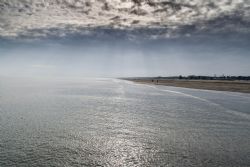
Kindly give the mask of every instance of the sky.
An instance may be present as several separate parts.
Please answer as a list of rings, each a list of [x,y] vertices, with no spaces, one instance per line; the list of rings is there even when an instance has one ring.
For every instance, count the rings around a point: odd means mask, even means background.
[[[124,77],[147,76],[202,75],[250,75],[250,0],[244,0],[127,0],[0,0],[0,75],[5,76],[68,76],[91,77]]]

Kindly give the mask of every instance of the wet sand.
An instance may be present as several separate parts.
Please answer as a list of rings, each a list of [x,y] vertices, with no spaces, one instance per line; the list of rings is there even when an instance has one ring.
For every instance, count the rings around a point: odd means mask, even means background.
[[[158,79],[158,84],[156,79],[147,78],[149,79],[142,78],[144,79],[125,79],[132,81],[145,84],[155,84],[169,86],[180,87],[198,89],[204,89],[209,90],[226,91],[237,92],[246,93],[250,93],[250,82],[248,81],[231,81],[211,80],[188,80],[168,79]],[[153,79],[153,83],[152,81]]]

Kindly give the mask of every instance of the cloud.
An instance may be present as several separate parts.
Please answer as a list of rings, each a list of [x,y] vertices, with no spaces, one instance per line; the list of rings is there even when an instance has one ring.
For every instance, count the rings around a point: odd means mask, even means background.
[[[42,64],[35,64],[30,66],[33,68],[37,68],[44,69],[49,69],[54,68],[56,67],[52,65]]]
[[[104,31],[97,31],[98,28],[109,30],[114,29],[121,33],[131,33],[128,36],[132,38],[137,35],[144,34],[150,38],[157,38],[161,37],[166,38],[194,34],[211,33],[230,33],[234,32],[239,33],[250,34],[250,1],[248,0],[167,0],[52,0],[0,0],[0,37],[13,38],[20,38],[24,37],[33,38],[39,38],[51,36],[60,37],[65,37],[74,34],[88,35]]]

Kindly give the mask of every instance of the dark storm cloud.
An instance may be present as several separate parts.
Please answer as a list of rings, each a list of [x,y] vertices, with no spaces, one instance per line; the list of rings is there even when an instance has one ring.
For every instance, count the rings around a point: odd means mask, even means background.
[[[250,14],[250,1],[246,0],[223,0],[219,1],[215,0],[35,0],[2,0],[0,3],[0,36],[4,38],[35,38],[58,37],[66,37],[75,34],[86,35],[105,36],[104,33],[122,33],[119,35],[132,39],[142,36],[149,38],[173,38],[181,36],[189,36],[195,34],[209,34],[232,33],[249,34]]]

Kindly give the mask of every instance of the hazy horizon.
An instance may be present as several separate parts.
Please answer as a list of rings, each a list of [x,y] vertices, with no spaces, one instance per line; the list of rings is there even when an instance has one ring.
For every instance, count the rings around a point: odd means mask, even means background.
[[[172,2],[156,0],[150,3],[146,1],[115,1],[111,0],[103,2],[82,0],[78,1],[59,0],[55,3],[46,0],[44,1],[4,1],[0,2],[1,13],[0,20],[0,75],[15,76],[70,76],[93,77],[121,77],[191,75],[250,75],[250,47],[250,33],[249,28],[250,22],[248,9],[250,5],[248,1],[237,1],[224,0],[220,2],[214,1],[192,1],[181,0]]]
[[[0,0],[0,167],[25,167],[29,166],[50,167],[72,166],[77,167],[89,166],[128,167],[162,166],[175,167],[243,167],[250,166],[250,23],[250,0]],[[197,77],[167,79],[131,78],[136,77],[194,76],[249,76],[225,78]]]

